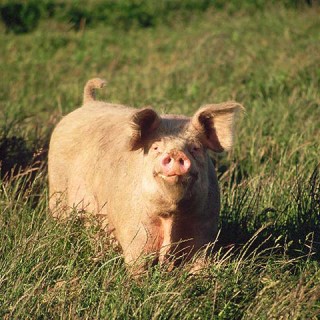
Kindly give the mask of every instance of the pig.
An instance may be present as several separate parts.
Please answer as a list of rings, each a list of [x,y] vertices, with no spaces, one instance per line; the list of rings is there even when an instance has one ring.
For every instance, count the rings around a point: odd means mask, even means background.
[[[112,233],[122,248],[125,261],[128,265],[132,265],[144,256],[152,255],[154,263],[163,264],[167,261],[173,261],[177,265],[192,258],[198,250],[215,241],[217,235],[220,204],[220,196],[217,177],[208,151],[219,152],[231,149],[234,137],[234,125],[237,113],[243,108],[239,103],[231,101],[219,104],[209,104],[198,109],[192,117],[170,114],[159,115],[151,106],[140,109],[95,100],[95,89],[103,87],[105,83],[103,79],[96,78],[88,81],[84,90],[82,106],[65,116],[57,125],[52,134],[49,150],[48,163],[49,191],[50,197],[49,202],[50,210],[54,217],[63,219],[67,218],[73,210],[90,213],[101,221],[101,226],[105,231]]]

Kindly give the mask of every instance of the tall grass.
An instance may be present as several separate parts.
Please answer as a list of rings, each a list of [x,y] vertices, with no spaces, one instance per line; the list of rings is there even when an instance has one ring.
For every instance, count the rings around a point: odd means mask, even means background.
[[[318,8],[287,8],[275,4],[263,10],[218,11],[209,9],[188,20],[179,20],[145,29],[134,27],[128,30],[101,24],[76,32],[64,21],[42,20],[34,32],[22,35],[1,32],[0,135],[1,184],[0,189],[0,318],[9,319],[86,318],[133,319],[315,319],[320,316],[320,273],[319,269],[320,223],[319,143],[320,129],[320,24]],[[203,104],[233,99],[245,104],[246,112],[238,124],[235,148],[231,153],[213,156],[219,178],[222,197],[220,232],[214,255],[197,274],[189,275],[190,265],[169,272],[164,268],[156,266],[137,279],[132,279],[126,271],[121,253],[94,223],[86,229],[76,217],[63,224],[56,223],[48,213],[46,155],[50,133],[60,117],[80,105],[84,83],[94,75],[107,79],[107,89],[98,93],[101,99],[139,107],[149,105],[161,112],[191,114]]]

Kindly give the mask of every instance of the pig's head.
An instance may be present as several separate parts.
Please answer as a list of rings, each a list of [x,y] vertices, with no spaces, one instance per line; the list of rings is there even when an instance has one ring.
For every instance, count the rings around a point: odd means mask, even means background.
[[[173,209],[180,205],[188,206],[201,203],[202,199],[207,196],[210,186],[209,177],[214,174],[209,172],[212,167],[207,151],[221,152],[230,149],[233,143],[233,131],[235,115],[242,107],[237,103],[231,102],[220,104],[207,105],[199,109],[191,118],[182,116],[170,115],[159,116],[153,109],[149,108],[138,110],[131,117],[131,127],[130,150],[143,152],[142,177],[142,192],[149,195],[153,203],[170,205]]]

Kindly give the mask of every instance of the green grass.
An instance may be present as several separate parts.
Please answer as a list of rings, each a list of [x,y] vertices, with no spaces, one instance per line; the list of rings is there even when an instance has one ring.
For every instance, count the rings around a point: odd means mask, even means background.
[[[9,319],[94,319],[315,319],[320,317],[320,178],[319,174],[320,108],[320,29],[319,8],[286,8],[277,4],[263,10],[241,10],[234,12],[207,10],[194,16],[190,21],[179,19],[144,29],[134,27],[126,29],[100,24],[75,32],[68,23],[51,19],[43,20],[34,32],[21,35],[6,34],[4,26],[0,26],[0,159],[2,163],[0,196],[0,318]],[[127,274],[121,254],[99,230],[96,225],[86,229],[75,219],[65,224],[56,223],[48,213],[46,155],[50,133],[60,117],[81,104],[83,86],[88,79],[97,75],[108,81],[106,89],[99,92],[100,99],[137,106],[151,105],[160,112],[191,114],[203,104],[235,99],[247,108],[238,125],[235,148],[230,154],[214,156],[221,186],[222,198],[220,248],[199,274],[190,277],[187,266],[169,272],[157,266],[138,279],[133,279]],[[14,165],[23,165],[23,170],[14,169]]]

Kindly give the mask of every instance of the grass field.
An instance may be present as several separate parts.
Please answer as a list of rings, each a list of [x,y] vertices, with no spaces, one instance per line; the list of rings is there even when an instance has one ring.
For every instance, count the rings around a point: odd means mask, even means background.
[[[0,158],[2,165],[0,188],[0,319],[285,319],[320,319],[320,171],[320,9],[315,6],[286,7],[274,4],[263,9],[234,11],[209,9],[184,18],[172,16],[169,24],[162,22],[148,28],[136,26],[126,28],[100,23],[74,30],[70,23],[44,18],[33,32],[22,34],[7,33],[4,26],[0,25]],[[96,76],[104,77],[108,83],[106,89],[99,92],[99,98],[138,107],[151,105],[158,111],[191,115],[200,105],[233,99],[243,104],[247,110],[238,124],[235,147],[232,152],[214,157],[219,177],[222,196],[219,249],[201,272],[195,276],[188,275],[188,265],[169,272],[156,266],[137,280],[127,274],[121,254],[99,230],[97,225],[85,229],[76,219],[64,224],[57,223],[48,215],[47,162],[46,156],[50,134],[54,126],[61,117],[81,104],[83,86],[88,79]]]

